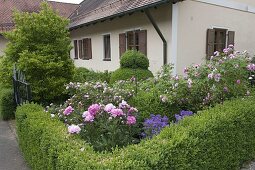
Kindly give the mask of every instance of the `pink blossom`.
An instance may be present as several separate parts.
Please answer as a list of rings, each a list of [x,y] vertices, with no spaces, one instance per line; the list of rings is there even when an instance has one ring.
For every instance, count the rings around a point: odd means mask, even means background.
[[[128,125],[132,125],[136,123],[136,118],[133,116],[128,116],[127,119],[127,123]]]
[[[131,113],[138,112],[138,110],[136,108],[132,107],[131,107],[128,112],[130,114]]]
[[[89,114],[91,114],[87,111],[86,111],[82,114],[82,118],[84,118]]]
[[[89,114],[91,113],[87,114],[84,120],[86,122],[93,122],[95,117],[91,114]]]
[[[223,90],[224,92],[228,92],[228,90],[229,92],[228,87],[224,87]]]
[[[230,49],[229,48],[225,48],[224,50],[223,48],[223,51],[226,55],[228,53]]]
[[[215,51],[214,54],[214,56],[219,56],[220,54],[220,52],[219,51]]]
[[[68,132],[71,134],[75,134],[73,133],[79,134],[81,130],[81,128],[79,126],[75,125],[70,125],[72,126],[68,126]]]
[[[173,78],[177,81],[179,80],[179,76],[177,75]]]
[[[234,45],[230,44],[228,47],[232,49],[234,49]]]
[[[187,69],[189,68],[184,68],[184,73],[187,74],[189,70]]]
[[[97,113],[101,108],[99,104],[95,104],[91,105],[88,109],[89,113],[94,116],[97,114]]]
[[[241,83],[241,80],[237,80],[236,83],[239,84]]]
[[[214,77],[215,81],[218,82],[219,82],[221,78],[221,74],[216,74]]]
[[[108,113],[112,111],[110,110],[117,108],[111,103],[109,104],[107,104],[104,109],[104,111],[108,112]]]
[[[248,70],[251,71],[255,71],[255,64],[249,64],[247,67]]]
[[[123,101],[119,104],[119,108],[129,108],[130,107],[127,103],[126,101],[122,100]]]
[[[122,109],[112,109],[110,113],[111,113],[112,117],[114,117],[115,119],[115,117],[124,115],[124,113]]]
[[[69,106],[64,110],[63,114],[67,116],[71,114],[74,110],[72,107],[73,106]]]
[[[208,79],[213,79],[214,75],[215,74],[212,73],[208,74]]]

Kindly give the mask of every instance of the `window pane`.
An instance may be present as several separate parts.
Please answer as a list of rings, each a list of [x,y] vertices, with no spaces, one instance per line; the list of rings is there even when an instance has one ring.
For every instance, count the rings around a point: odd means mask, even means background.
[[[226,31],[228,30],[220,29],[215,29],[215,36],[214,51],[224,52],[223,51],[223,50],[226,46]]]
[[[132,50],[134,47],[134,32],[132,31],[128,32],[127,33],[127,48],[128,50]]]
[[[75,56],[74,54],[74,59],[78,59],[78,41],[76,40],[74,40],[74,52]]]
[[[104,58],[107,59],[111,59],[111,46],[110,39],[110,35],[104,35]]]

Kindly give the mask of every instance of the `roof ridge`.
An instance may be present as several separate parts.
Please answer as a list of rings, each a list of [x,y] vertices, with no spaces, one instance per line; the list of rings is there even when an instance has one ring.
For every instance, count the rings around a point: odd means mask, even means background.
[[[79,3],[75,3],[67,2],[61,2],[53,0],[46,0],[47,2],[51,2],[64,4],[75,5],[79,5]]]

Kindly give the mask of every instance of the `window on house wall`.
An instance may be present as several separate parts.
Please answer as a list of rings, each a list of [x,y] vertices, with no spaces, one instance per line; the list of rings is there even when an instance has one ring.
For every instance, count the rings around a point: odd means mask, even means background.
[[[87,60],[92,59],[92,52],[91,39],[89,38],[84,38],[86,39],[78,40],[74,40],[74,51],[75,55],[74,59],[78,59],[79,58],[83,60]]]
[[[124,53],[125,53],[126,50],[130,50],[134,49],[139,51],[147,55],[147,31],[145,30],[136,30],[132,31],[129,31],[125,33],[120,34],[119,36],[119,40],[120,56]]]
[[[235,32],[233,31],[229,31],[225,29],[219,29],[216,28],[212,29],[208,29],[207,32],[207,50],[206,48],[207,55],[207,59],[210,59],[211,55],[212,57],[215,51],[223,52],[223,49],[227,47],[229,44],[234,45]]]
[[[110,34],[105,35],[103,36],[104,42],[104,60],[107,61],[111,61],[111,45]]]

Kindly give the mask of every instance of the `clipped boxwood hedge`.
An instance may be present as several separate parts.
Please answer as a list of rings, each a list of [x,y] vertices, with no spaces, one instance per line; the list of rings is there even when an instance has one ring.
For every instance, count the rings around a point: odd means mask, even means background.
[[[18,133],[20,145],[25,157],[33,169],[39,170],[42,169],[188,169],[186,170],[194,169],[198,170],[211,169],[238,169],[245,161],[249,161],[255,157],[255,134],[253,129],[255,129],[255,101],[253,97],[228,101],[211,109],[203,111],[192,117],[188,117],[179,123],[166,128],[157,136],[150,140],[145,140],[137,145],[131,145],[123,149],[116,150],[112,153],[95,153],[92,148],[78,137],[67,134],[67,129],[65,125],[56,119],[52,119],[48,114],[46,114],[40,106],[33,104],[27,104],[18,108],[16,113]]]
[[[138,68],[141,69],[145,69],[147,70],[149,66],[149,59],[142,53],[138,51],[134,50],[129,50],[125,52],[121,57],[120,64],[121,68],[125,68],[138,69]]]
[[[125,68],[121,68],[119,69],[118,69],[111,74],[110,83],[113,83],[120,80],[127,80],[133,77],[137,77],[138,80],[143,80],[147,79],[151,77],[153,77],[153,75],[151,71],[142,69],[135,69]]]
[[[14,98],[14,93],[12,88],[7,88],[3,87],[0,91],[0,119],[7,120],[14,119],[15,117],[16,103],[15,105]]]

